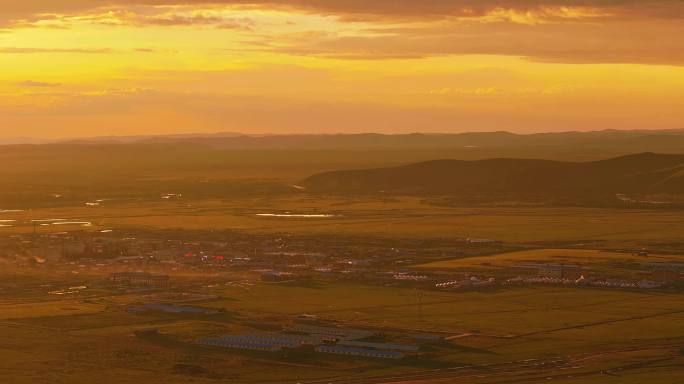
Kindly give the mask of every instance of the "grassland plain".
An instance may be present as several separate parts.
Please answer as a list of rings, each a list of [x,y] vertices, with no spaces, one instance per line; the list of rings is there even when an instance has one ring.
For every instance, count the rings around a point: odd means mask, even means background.
[[[250,290],[226,288],[214,291],[227,299],[209,305],[234,311],[251,318],[283,318],[306,312],[357,326],[380,327],[384,329],[434,331],[452,335],[476,332],[476,336],[455,339],[458,348],[444,352],[440,359],[455,364],[499,363],[511,359],[538,358],[553,354],[561,355],[682,340],[684,325],[684,300],[678,296],[621,291],[608,291],[581,289],[522,289],[498,292],[449,293],[425,291],[419,301],[414,289],[346,284],[330,284],[315,289],[266,285],[256,285]],[[217,354],[148,343],[132,337],[134,331],[152,327],[188,340],[208,332],[232,332],[244,330],[240,324],[217,322],[211,319],[173,318],[135,315],[73,299],[36,303],[29,312],[22,303],[0,306],[6,337],[3,350],[9,362],[4,369],[10,377],[26,377],[27,367],[37,367],[34,378],[49,377],[52,382],[77,383],[90,381],[98,370],[106,366],[115,382],[132,382],[143,379],[153,382],[181,382],[188,378],[172,373],[176,364],[190,363],[204,367],[217,377],[193,378],[194,382],[210,382],[229,373],[236,382],[276,382],[276,377],[308,378],[341,376],[337,370],[348,366],[328,361],[316,370],[303,364],[294,367],[232,354]],[[388,367],[381,364],[367,370],[368,374],[399,373],[407,367]],[[133,297],[116,299],[120,302],[134,301]],[[263,364],[272,366],[266,372]]]
[[[187,142],[163,144],[64,144],[40,146],[4,146],[0,152],[0,163],[14,166],[0,168],[0,209],[20,208],[27,203],[34,207],[58,206],[93,197],[125,199],[150,199],[171,191],[191,197],[268,196],[292,193],[292,188],[288,186],[316,173],[344,169],[360,169],[402,165],[438,158],[480,159],[503,156],[510,157],[531,156],[545,158],[578,159],[594,159],[608,157],[609,153],[618,154],[630,153],[619,148],[616,152],[604,147],[601,151],[571,150],[568,154],[553,145],[553,151],[538,147],[532,151],[519,148],[512,151],[499,148],[438,148],[373,150],[369,148],[355,150],[302,148],[292,149],[216,150],[213,145],[199,145]],[[60,195],[59,199],[53,198],[54,193]]]
[[[601,250],[581,249],[534,249],[483,256],[438,261],[419,265],[416,267],[443,270],[488,266],[495,267],[509,267],[522,262],[537,262],[575,264],[589,264],[593,266],[608,265],[614,266],[615,263],[628,263],[673,262],[684,262],[684,255],[673,255],[651,254],[641,255],[628,252],[614,252]]]
[[[0,220],[18,220],[7,227],[0,227],[0,234],[37,231],[42,233],[77,229],[96,230],[107,228],[185,229],[198,230],[234,230],[258,233],[287,233],[310,235],[356,235],[414,239],[439,237],[460,238],[487,238],[510,242],[561,241],[589,241],[593,240],[679,242],[684,236],[684,228],[681,224],[682,212],[653,209],[610,209],[567,207],[516,206],[496,207],[442,207],[429,204],[417,198],[378,199],[373,197],[352,199],[299,195],[285,198],[243,198],[216,200],[137,202],[115,201],[103,202],[103,206],[94,208],[85,206],[27,209],[21,212],[0,212]],[[43,219],[59,218],[92,222],[92,226],[68,225],[36,226],[25,223]],[[285,212],[307,214],[315,213],[333,215],[325,218],[259,217],[258,213],[281,213]]]
[[[516,360],[559,358],[576,363],[586,375],[555,380],[570,383],[640,383],[645,377],[654,384],[676,383],[673,378],[684,376],[678,351],[684,346],[684,296],[675,293],[583,288],[520,288],[466,292],[448,292],[346,282],[327,282],[312,287],[260,284],[247,287],[219,286],[207,289],[206,284],[195,284],[198,291],[219,296],[217,300],[202,304],[226,310],[230,315],[214,318],[127,313],[124,306],[144,300],[141,295],[99,291],[66,298],[48,296],[46,283],[59,286],[87,277],[32,271],[5,272],[0,283],[0,358],[4,358],[0,373],[10,383],[155,383],[291,383],[351,377],[349,384],[369,376],[406,375],[426,367],[323,356],[282,361],[269,356],[209,350],[186,344],[205,335],[252,331],[245,320],[285,321],[304,312],[352,326],[376,328],[396,336],[412,332],[437,332],[451,338],[452,345],[431,350],[438,362],[452,366],[500,364]],[[302,195],[293,197],[210,200],[175,200],[148,202],[104,201],[101,207],[59,207],[0,213],[0,220],[16,220],[16,226],[0,228],[0,234],[34,231],[31,221],[55,218],[92,222],[93,226],[36,226],[39,233],[79,229],[93,232],[102,229],[172,229],[235,230],[253,233],[289,233],[307,235],[376,236],[386,238],[488,238],[509,242],[575,242],[607,241],[617,245],[678,242],[684,237],[680,211],[511,206],[501,207],[440,207],[415,198],[324,198]],[[439,269],[477,266],[486,263],[505,266],[524,260],[606,263],[676,260],[681,256],[655,255],[644,258],[627,253],[548,249],[518,252],[440,262]],[[135,337],[135,331],[154,328],[171,337],[170,342],[156,342]],[[259,217],[258,213],[332,214],[327,218]],[[507,381],[474,375],[462,383],[498,383]],[[600,370],[625,368],[620,378],[602,375]],[[519,379],[544,380],[527,371]],[[86,279],[105,279],[104,275]]]
[[[377,328],[387,333],[400,335],[409,332],[437,332],[452,338],[452,347],[438,349],[437,359],[446,364],[502,364],[508,361],[580,355],[592,351],[634,350],[635,355],[650,351],[648,356],[671,357],[671,344],[684,345],[684,296],[666,293],[567,288],[523,288],[501,291],[463,292],[444,292],[395,287],[335,282],[312,288],[257,284],[247,289],[227,286],[202,289],[221,298],[203,305],[224,309],[234,315],[217,317],[177,316],[127,313],[123,306],[143,299],[137,294],[66,298],[34,299],[32,303],[5,301],[0,305],[0,326],[3,339],[0,354],[3,358],[2,374],[13,383],[87,383],[95,378],[102,383],[131,383],[146,380],[153,383],[214,382],[225,380],[238,383],[277,383],[337,378],[364,371],[359,376],[407,374],[417,369],[410,365],[316,356],[309,360],[280,361],[267,356],[215,351],[172,342],[154,342],[134,337],[135,331],[154,328],[183,343],[205,335],[248,331],[245,319],[285,320],[302,313],[308,313],[349,325]],[[189,376],[182,369],[187,366],[201,367],[201,372]],[[629,355],[618,362],[646,360]],[[618,363],[612,360],[591,365],[610,366]]]

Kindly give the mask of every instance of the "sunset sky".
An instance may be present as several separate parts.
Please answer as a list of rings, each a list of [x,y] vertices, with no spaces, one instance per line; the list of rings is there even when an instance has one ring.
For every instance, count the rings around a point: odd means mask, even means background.
[[[57,137],[232,131],[249,133],[440,132],[508,130],[518,132],[612,129],[684,128],[684,0],[287,0],[201,1],[151,0],[0,0],[0,137]]]

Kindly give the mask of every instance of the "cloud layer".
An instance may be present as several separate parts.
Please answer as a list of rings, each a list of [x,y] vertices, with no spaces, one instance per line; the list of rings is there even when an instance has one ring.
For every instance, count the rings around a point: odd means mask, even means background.
[[[53,0],[49,1],[39,0],[26,0],[22,1],[2,0],[0,4],[5,16],[18,17],[43,13],[73,13],[103,7],[126,7],[140,5],[186,5],[199,6],[214,5],[276,7],[294,8],[314,12],[361,17],[414,19],[419,18],[431,19],[457,16],[470,17],[480,16],[497,9],[515,10],[519,12],[536,11],[555,8],[576,9],[601,9],[617,17],[626,17],[679,18],[683,17],[684,5],[681,0],[420,0],[377,0],[373,1],[355,0]]]
[[[254,31],[255,48],[297,55],[354,59],[406,58],[445,55],[480,54],[523,56],[540,61],[578,63],[650,63],[679,65],[684,64],[684,0],[423,0],[419,1],[391,0],[362,1],[358,0],[221,0],[208,1],[168,0],[35,0],[20,1],[0,0],[1,8],[0,23],[9,28],[38,26],[67,27],[74,22],[89,22],[93,24],[181,27],[191,26]],[[225,17],[215,11],[222,7],[232,9],[286,9],[337,17],[339,24],[361,22],[375,26],[355,35],[310,33],[304,40],[301,34],[271,33],[247,17]],[[18,53],[22,48],[13,48]]]

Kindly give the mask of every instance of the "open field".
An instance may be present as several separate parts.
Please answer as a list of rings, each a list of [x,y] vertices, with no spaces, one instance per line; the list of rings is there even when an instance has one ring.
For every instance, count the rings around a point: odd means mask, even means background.
[[[662,255],[656,254],[640,255],[627,252],[614,252],[598,250],[580,249],[536,249],[504,253],[492,255],[440,261],[420,265],[417,267],[435,269],[451,269],[486,266],[509,267],[518,263],[527,262],[561,263],[570,264],[591,264],[630,263],[673,262],[684,262],[684,255]]]
[[[1,374],[12,383],[87,383],[98,377],[98,382],[209,383],[225,379],[237,383],[289,383],[346,378],[346,382],[373,383],[388,382],[392,376],[415,374],[418,379],[447,374],[452,382],[506,382],[490,380],[498,375],[549,375],[557,369],[563,374],[585,372],[575,383],[594,383],[601,370],[656,359],[678,359],[678,351],[684,344],[684,297],[680,294],[576,288],[522,288],[502,291],[444,292],[351,283],[327,283],[311,288],[256,283],[248,287],[217,286],[213,288],[197,287],[198,292],[218,295],[217,299],[201,305],[227,310],[226,314],[215,316],[190,316],[163,314],[133,314],[124,311],[125,305],[143,300],[139,294],[115,294],[64,298],[26,297],[0,302],[0,330],[3,334]],[[156,342],[134,337],[135,331],[154,328],[176,340],[184,342],[208,335],[249,331],[246,321],[288,321],[302,312],[355,327],[366,327],[392,334],[435,332],[451,339],[451,347],[438,347],[431,352],[440,364],[471,367],[480,373],[438,371],[405,363],[334,358],[316,355],[313,360],[278,361],[267,354],[251,355],[237,352],[208,350],[177,342]],[[673,383],[667,379],[684,373],[680,368],[650,367],[646,365],[634,370],[634,378],[653,377],[652,383]],[[204,373],[189,376],[177,367],[185,365],[200,366]],[[555,361],[547,370],[532,366],[531,359]],[[632,370],[621,373],[624,380],[630,380]],[[389,378],[365,381],[364,377]],[[109,374],[103,377],[98,375],[104,368]]]
[[[368,326],[408,329],[414,328],[432,332],[443,332],[449,334],[461,334],[475,330],[484,335],[504,337],[541,333],[557,329],[628,318],[629,314],[651,316],[663,316],[684,319],[684,296],[656,293],[558,288],[529,288],[500,291],[462,292],[419,291],[407,288],[372,286],[339,283],[318,288],[306,288],[265,285],[258,285],[246,291],[238,288],[224,288],[217,292],[231,300],[210,304],[214,306],[229,308],[242,312],[272,315],[292,315],[307,313]],[[670,315],[664,313],[678,311],[683,313]],[[652,331],[668,333],[665,329]]]
[[[12,383],[124,383],[315,383],[364,384],[393,383],[504,383],[547,382],[547,376],[560,383],[638,383],[647,376],[653,384],[672,384],[672,378],[684,375],[680,350],[684,345],[684,296],[676,292],[557,287],[530,287],[449,292],[328,278],[309,285],[268,284],[251,280],[249,284],[227,284],[250,278],[248,273],[205,272],[199,268],[170,272],[184,290],[218,297],[200,304],[225,311],[216,316],[128,313],[125,306],[148,300],[147,294],[109,290],[104,283],[107,269],[82,269],[70,264],[53,271],[44,266],[13,269],[6,265],[0,284],[1,375]],[[632,209],[560,208],[532,206],[470,207],[436,206],[417,198],[349,198],[299,195],[285,197],[213,199],[104,200],[98,207],[79,205],[0,212],[0,236],[37,231],[37,235],[64,231],[139,230],[142,238],[148,230],[177,229],[211,234],[226,230],[257,234],[291,234],[303,236],[349,237],[343,251],[359,244],[354,237],[381,239],[375,246],[388,249],[402,242],[414,242],[420,251],[423,239],[490,239],[505,243],[494,250],[528,247],[596,246],[628,249],[647,245],[680,250],[684,231],[679,211]],[[287,357],[208,349],[191,344],[199,337],[255,331],[254,322],[287,323],[303,313],[343,325],[369,328],[397,337],[428,332],[448,337],[448,343],[427,347],[425,360],[393,362],[306,354]],[[655,261],[682,261],[677,252],[640,257],[625,253],[580,249],[548,248],[440,261],[422,266],[441,269],[447,278],[450,269],[511,265],[523,260],[601,265],[634,264]],[[90,286],[86,291],[66,297],[48,295],[48,291],[82,284]],[[137,331],[157,328],[164,338],[148,339],[135,336]],[[413,259],[418,263],[440,259],[440,253],[422,259],[419,251]],[[622,375],[618,378],[601,373],[606,370]]]
[[[18,220],[5,223],[6,227],[0,227],[0,234],[7,234],[33,231],[35,226],[25,223],[30,221],[60,218],[72,222],[91,222],[92,226],[84,228],[81,224],[36,226],[36,230],[41,233],[80,229],[125,228],[211,230],[234,230],[258,233],[288,233],[310,235],[354,235],[413,239],[442,237],[451,238],[486,238],[509,242],[562,241],[640,241],[679,242],[684,236],[684,228],[681,224],[682,212],[665,210],[540,207],[443,207],[431,205],[417,198],[387,199],[368,198],[364,199],[324,198],[303,195],[284,198],[240,198],[221,200],[181,200],[146,202],[104,201],[101,207],[87,207],[83,205],[68,207],[27,209],[19,212],[0,212],[0,220]],[[258,217],[259,213],[286,213],[298,214],[323,214],[331,217]]]

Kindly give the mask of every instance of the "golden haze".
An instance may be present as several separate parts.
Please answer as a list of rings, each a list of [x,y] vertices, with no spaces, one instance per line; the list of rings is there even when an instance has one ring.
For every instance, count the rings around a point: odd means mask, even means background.
[[[54,137],[229,131],[252,133],[333,132],[378,132],[505,130],[518,131],[680,128],[684,112],[684,26],[684,8],[676,1],[473,1],[292,1],[62,0],[0,1],[0,136]]]

